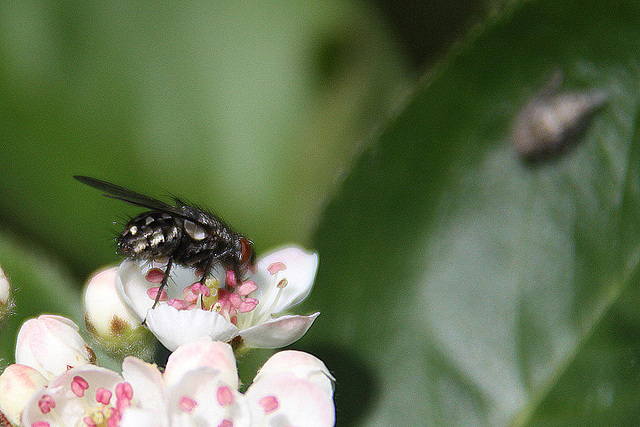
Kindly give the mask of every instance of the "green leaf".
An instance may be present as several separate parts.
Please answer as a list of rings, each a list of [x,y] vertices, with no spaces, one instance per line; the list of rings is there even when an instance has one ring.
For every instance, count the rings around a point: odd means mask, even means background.
[[[82,299],[78,290],[80,286],[59,263],[55,258],[39,249],[34,248],[32,244],[27,245],[20,241],[16,237],[5,232],[0,232],[0,265],[5,272],[11,285],[12,291],[13,307],[9,315],[0,323],[0,364],[4,366],[14,362],[15,339],[21,324],[26,320],[44,314],[53,314],[62,315],[71,319],[82,328],[84,324]]]
[[[640,5],[634,2],[560,1],[521,2],[495,15],[444,60],[401,112],[358,161],[325,211],[316,238],[321,264],[315,288],[306,304],[309,309],[320,309],[322,314],[300,345],[322,357],[337,378],[336,397],[339,424],[394,425],[628,425],[636,422],[640,413],[640,286],[638,225],[640,221],[640,141],[638,115],[640,76],[637,58],[640,47]],[[561,94],[604,90],[610,99],[592,118],[572,148],[552,162],[530,165],[520,160],[512,145],[512,126],[517,115],[559,69],[563,74]]]

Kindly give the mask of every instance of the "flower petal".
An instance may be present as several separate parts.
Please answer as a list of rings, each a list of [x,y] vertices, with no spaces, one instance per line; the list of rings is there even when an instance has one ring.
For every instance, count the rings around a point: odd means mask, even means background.
[[[165,347],[171,351],[176,350],[179,346],[204,337],[209,337],[214,340],[228,342],[237,335],[237,327],[228,321],[218,313],[198,309],[192,310],[179,310],[167,305],[159,305],[154,309],[148,309],[146,316],[146,324],[152,332]]]
[[[169,357],[164,374],[165,383],[170,387],[177,382],[184,376],[186,372],[203,367],[209,367],[219,372],[221,379],[235,390],[239,385],[235,356],[230,345],[224,342],[216,341],[212,341],[208,338],[204,338],[188,343],[177,348]]]
[[[21,326],[17,338],[15,356],[16,363],[31,366],[50,379],[65,372],[71,367],[80,366],[89,363],[95,357],[78,332],[78,326],[72,321],[62,316],[50,315],[42,315],[37,318],[28,320]]]
[[[333,400],[322,388],[312,382],[301,379],[292,373],[284,373],[280,375],[272,375],[264,377],[250,386],[245,395],[251,408],[254,425],[302,425],[312,427],[326,427],[333,426],[335,422],[335,408]]]
[[[0,376],[0,410],[14,425],[20,425],[21,414],[26,404],[37,390],[45,386],[48,382],[44,376],[32,367],[26,365],[14,364],[7,367]]]
[[[149,289],[157,287],[159,283],[152,283],[147,281],[145,277],[145,273],[141,267],[143,261],[127,259],[121,263],[116,276],[116,288],[118,293],[124,304],[136,314],[140,322],[144,319],[147,312],[153,305],[154,301],[148,294]],[[171,279],[165,290],[170,298],[174,297],[179,297],[182,289],[172,285],[173,283],[190,284],[194,283],[197,279],[195,275],[195,269],[178,266],[174,266],[171,271]]]
[[[165,413],[156,409],[143,409],[131,407],[125,410],[122,418],[118,425],[120,427],[163,427],[168,425],[168,421],[164,419]]]
[[[324,363],[316,357],[308,353],[294,350],[285,350],[277,353],[268,359],[259,371],[254,380],[255,383],[268,376],[287,374],[293,374],[297,377],[311,382],[315,384],[327,393],[331,398],[334,389],[333,384],[335,380]]]
[[[270,313],[278,314],[303,301],[309,294],[313,285],[318,265],[318,255],[314,253],[308,253],[295,246],[289,246],[270,253],[258,260],[258,269],[254,281],[259,284],[259,288],[251,296],[259,300],[258,312],[268,309]],[[282,262],[286,268],[272,275],[269,271],[269,266]],[[286,284],[274,305],[274,301],[278,293],[277,284],[286,279]]]
[[[290,315],[281,316],[275,319],[271,319],[264,323],[256,325],[241,331],[240,334],[248,347],[261,348],[278,348],[286,346],[296,341],[303,336],[320,313],[318,312],[308,316]]]
[[[170,388],[167,400],[167,409],[172,425],[179,426],[209,426],[230,425],[234,427],[241,427],[253,425],[251,421],[251,412],[243,395],[222,380],[219,371],[206,367],[202,367],[185,373],[177,384]]]
[[[154,364],[147,363],[133,356],[127,356],[122,363],[122,375],[126,381],[130,383],[140,402],[140,408],[156,410],[163,405],[164,399],[164,391],[165,387],[163,377],[157,366]]]

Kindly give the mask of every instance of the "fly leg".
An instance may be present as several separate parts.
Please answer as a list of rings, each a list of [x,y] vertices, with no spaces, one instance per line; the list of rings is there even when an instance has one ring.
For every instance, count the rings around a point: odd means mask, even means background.
[[[169,278],[173,260],[171,257],[169,257],[163,278],[158,289],[158,292],[155,298],[152,308],[153,309],[155,308],[161,298],[162,292],[166,286]]]

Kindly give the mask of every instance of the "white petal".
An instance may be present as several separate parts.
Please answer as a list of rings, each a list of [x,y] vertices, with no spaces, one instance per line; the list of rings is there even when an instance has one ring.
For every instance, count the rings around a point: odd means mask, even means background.
[[[303,301],[309,294],[313,285],[318,265],[318,255],[314,253],[308,253],[295,246],[290,246],[270,253],[258,260],[258,270],[254,279],[259,288],[251,296],[261,301],[257,308],[257,313],[261,313],[267,310],[271,313],[278,314]],[[274,277],[268,271],[269,266],[278,262],[283,263],[287,269],[277,272]],[[278,290],[276,286],[282,279],[286,279],[287,284],[278,297]],[[276,296],[278,300],[274,305]]]
[[[78,326],[70,320],[61,316],[49,315],[42,315],[37,318],[27,320],[21,327],[17,337],[15,356],[16,363],[31,366],[50,379],[65,372],[68,368],[87,364],[94,356],[78,332]]]
[[[286,315],[275,319],[271,319],[264,323],[242,330],[240,334],[247,346],[257,348],[278,348],[286,346],[296,341],[303,336],[320,313],[318,312],[308,316]]]
[[[237,335],[237,327],[228,321],[218,313],[198,309],[190,310],[179,310],[167,305],[160,305],[153,309],[148,310],[146,316],[146,324],[152,332],[165,347],[171,351],[176,350],[179,346],[204,337],[209,337],[214,340],[228,342]]]
[[[133,407],[129,407],[124,412],[123,418],[121,420],[118,425],[121,427],[163,427],[168,425],[164,411],[156,409],[142,409]]]
[[[123,303],[116,291],[116,283],[117,267],[112,267],[100,271],[93,275],[85,287],[84,299],[86,312],[86,321],[90,324],[97,335],[102,338],[109,338],[116,333],[112,329],[116,318],[119,331],[128,326],[129,329],[134,329],[140,325],[140,319],[131,312]]]
[[[311,382],[315,384],[323,390],[331,397],[333,394],[333,383],[335,379],[331,374],[325,364],[318,358],[306,352],[291,350],[285,350],[277,353],[267,360],[256,376],[253,382],[256,382],[268,376],[277,375],[286,375],[293,374],[297,377]]]
[[[34,393],[48,383],[45,377],[32,367],[26,365],[14,364],[7,367],[0,376],[0,410],[14,425],[19,425],[23,409]]]
[[[255,425],[293,425],[313,427],[329,427],[334,425],[335,419],[335,407],[332,399],[323,389],[312,382],[301,379],[292,373],[267,376],[251,385],[245,395],[251,407]]]
[[[0,306],[6,306],[9,301],[10,295],[10,284],[4,272],[0,266]]]
[[[130,383],[140,403],[140,407],[144,409],[155,409],[163,406],[164,399],[164,391],[165,387],[162,374],[156,365],[145,362],[133,356],[127,356],[122,363],[122,374],[125,380]]]
[[[244,397],[228,384],[222,381],[218,371],[207,367],[201,368],[187,372],[176,385],[170,388],[167,403],[167,407],[172,426],[208,426],[217,427],[225,419],[233,422],[234,427],[252,426],[249,407]],[[232,401],[227,404],[222,405],[218,398],[220,389],[224,389]],[[192,407],[185,408],[181,403],[185,398],[194,403]]]
[[[207,338],[194,341],[179,347],[169,356],[164,374],[164,379],[168,388],[180,381],[183,376],[189,371],[203,367],[208,367],[218,372],[222,381],[231,386],[234,390],[238,388],[239,384],[235,357],[231,346],[225,342],[215,341],[214,342]]]

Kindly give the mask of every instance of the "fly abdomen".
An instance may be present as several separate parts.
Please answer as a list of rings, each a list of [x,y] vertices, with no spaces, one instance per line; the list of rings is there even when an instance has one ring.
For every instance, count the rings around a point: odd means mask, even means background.
[[[182,237],[182,230],[176,223],[174,218],[167,213],[150,211],[142,214],[132,219],[126,226],[124,230],[118,237],[117,241],[118,245],[125,256],[136,259],[151,259],[171,256],[180,242]]]

